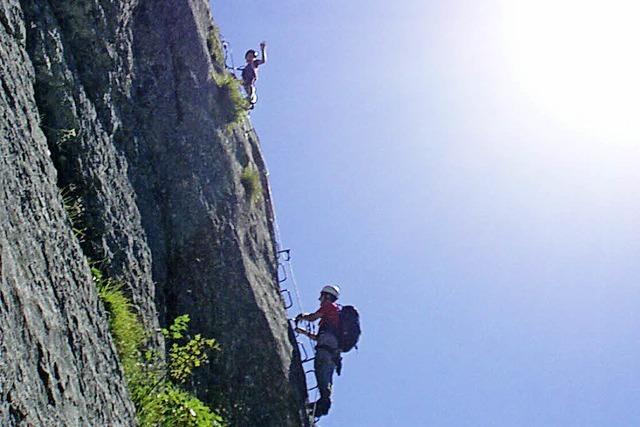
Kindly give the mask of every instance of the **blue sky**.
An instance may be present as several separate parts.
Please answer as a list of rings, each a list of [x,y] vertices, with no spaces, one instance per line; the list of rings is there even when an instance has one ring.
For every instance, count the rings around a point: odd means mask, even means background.
[[[240,66],[243,52],[266,39],[270,55],[258,82],[259,103],[252,115],[266,157],[282,238],[291,250],[305,309],[315,309],[318,290],[327,281],[341,284],[344,304],[354,304],[361,310],[364,332],[359,352],[345,355],[344,374],[336,379],[334,406],[320,426],[640,426],[640,264],[640,128],[633,118],[638,116],[638,62],[623,48],[640,36],[626,17],[637,16],[638,7],[623,0],[580,2],[571,0],[545,1],[322,1],[286,0],[278,2],[238,0],[213,3],[213,13]]]

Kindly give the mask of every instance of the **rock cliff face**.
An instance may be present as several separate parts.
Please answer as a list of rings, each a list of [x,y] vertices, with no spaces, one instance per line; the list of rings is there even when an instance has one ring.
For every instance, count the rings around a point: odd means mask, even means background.
[[[0,115],[0,245],[2,284],[0,291],[0,425],[133,425],[135,418],[107,326],[107,319],[92,282],[87,259],[97,262],[107,275],[123,283],[148,328],[153,330],[181,314],[190,313],[192,331],[217,338],[223,349],[214,362],[197,372],[191,387],[201,399],[225,407],[231,425],[304,426],[303,408],[306,391],[296,346],[292,342],[278,286],[273,217],[265,171],[257,136],[246,119],[231,124],[222,99],[225,88],[217,85],[212,73],[221,71],[220,48],[205,0],[1,0],[0,5]],[[242,171],[258,171],[258,188],[253,190],[241,182]],[[75,217],[69,212],[82,204]]]

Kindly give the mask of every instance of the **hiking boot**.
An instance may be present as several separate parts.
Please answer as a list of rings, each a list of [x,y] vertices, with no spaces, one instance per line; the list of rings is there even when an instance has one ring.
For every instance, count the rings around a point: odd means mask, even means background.
[[[315,404],[311,404],[312,411],[315,405],[314,417],[318,418],[322,416],[327,415],[331,406],[331,401],[328,399],[320,398]]]

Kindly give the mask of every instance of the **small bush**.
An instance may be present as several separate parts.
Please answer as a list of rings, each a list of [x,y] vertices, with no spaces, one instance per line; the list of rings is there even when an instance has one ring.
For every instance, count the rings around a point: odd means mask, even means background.
[[[187,341],[185,335],[190,320],[188,315],[183,315],[176,318],[169,329],[162,329],[163,335],[169,340],[174,341],[169,352],[169,373],[172,379],[179,383],[184,383],[191,375],[194,369],[208,362],[207,350],[219,350],[219,346],[214,339],[205,339],[199,333]]]
[[[229,125],[241,122],[246,116],[246,112],[249,107],[249,103],[242,94],[240,82],[232,75],[228,73],[219,73],[213,72],[212,77],[218,89],[217,101],[219,105],[217,113],[218,118],[225,124]]]
[[[199,400],[192,395],[172,385],[167,385],[162,391],[154,396],[149,406],[153,410],[149,411],[150,416],[146,418],[145,424],[149,426],[170,426],[193,427],[213,427],[224,426],[224,422],[221,416],[213,412]]]
[[[197,398],[171,382],[171,378],[182,383],[189,378],[195,368],[208,361],[207,351],[219,348],[215,340],[202,338],[199,334],[192,339],[186,334],[189,320],[188,315],[180,316],[168,329],[162,329],[168,341],[172,342],[168,365],[158,352],[146,347],[149,335],[135,314],[129,300],[115,282],[104,278],[102,272],[94,267],[92,273],[100,297],[109,312],[109,325],[123,369],[128,388],[135,407],[139,426],[144,427],[169,426],[200,427],[225,427],[223,419]]]
[[[246,166],[243,170],[241,174],[240,180],[245,190],[247,196],[252,203],[259,199],[262,189],[259,172],[255,168],[250,166]]]

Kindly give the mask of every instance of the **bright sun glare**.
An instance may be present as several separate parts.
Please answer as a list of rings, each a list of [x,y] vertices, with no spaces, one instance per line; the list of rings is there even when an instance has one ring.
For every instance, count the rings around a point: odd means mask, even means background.
[[[517,82],[532,101],[569,126],[609,139],[631,142],[640,142],[640,35],[640,0],[503,0],[505,35],[508,48],[508,54]]]

